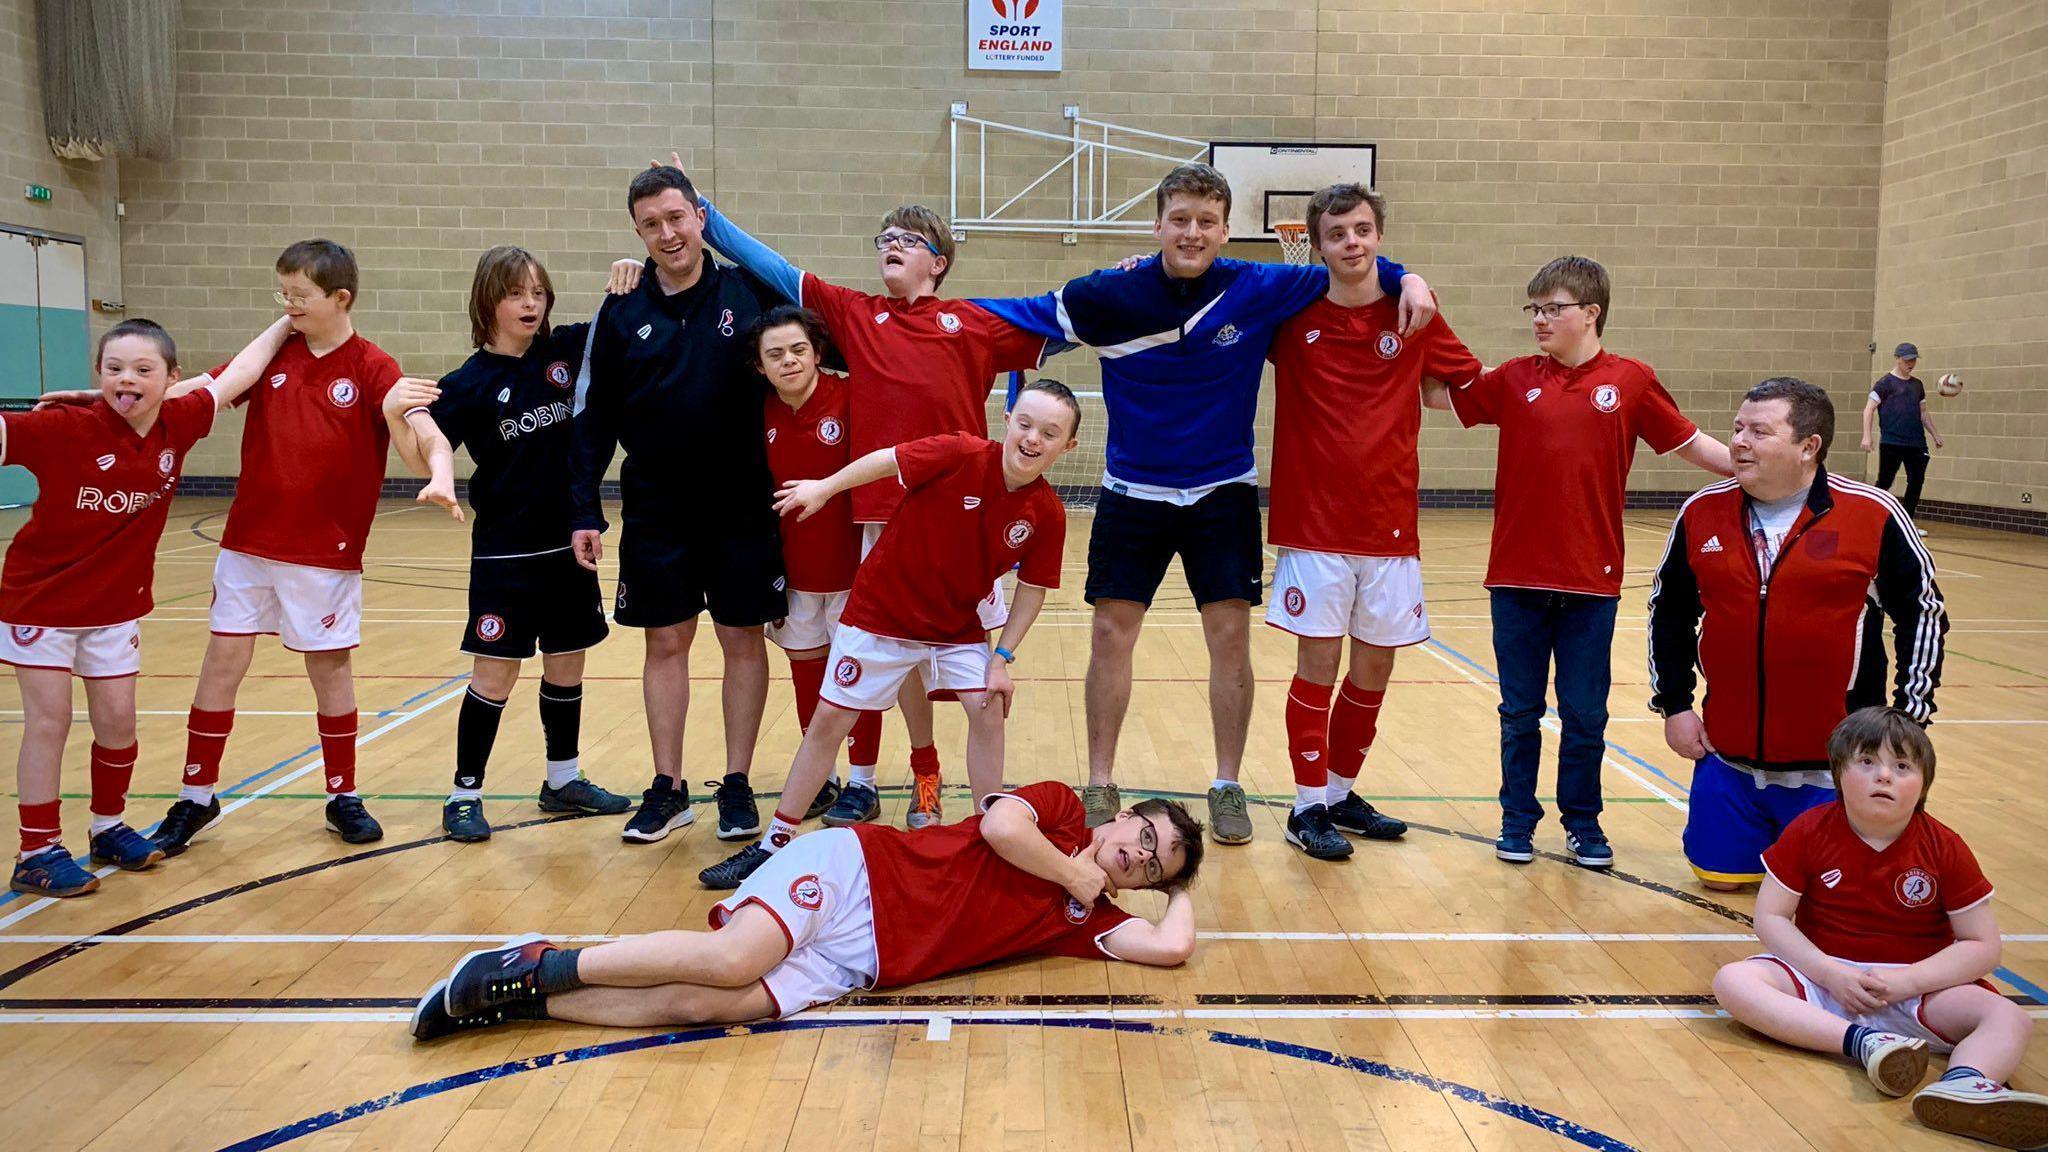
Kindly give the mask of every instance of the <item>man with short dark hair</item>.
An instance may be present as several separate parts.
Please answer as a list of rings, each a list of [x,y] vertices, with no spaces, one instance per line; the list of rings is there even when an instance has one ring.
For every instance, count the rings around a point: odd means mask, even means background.
[[[1916,345],[1906,341],[1895,348],[1893,369],[1875,382],[1862,412],[1862,450],[1871,451],[1873,415],[1879,426],[1879,471],[1875,486],[1888,491],[1902,466],[1906,474],[1906,488],[1901,502],[1908,516],[1916,515],[1930,458],[1929,438],[1937,449],[1945,444],[1934,425],[1927,405],[1925,388],[1913,373],[1919,354]]]
[[[592,323],[589,349],[576,383],[571,465],[573,547],[579,563],[594,570],[603,554],[600,484],[618,445],[627,453],[620,475],[622,528],[614,620],[646,632],[642,685],[656,777],[622,834],[628,841],[655,842],[694,819],[682,773],[683,738],[690,694],[688,658],[698,615],[709,609],[724,659],[725,776],[718,789],[719,839],[749,839],[760,833],[760,823],[748,774],[765,706],[768,669],[762,626],[786,614],[783,570],[763,434],[761,387],[742,333],[776,296],[752,278],[708,258],[701,243],[705,214],[692,183],[678,168],[662,167],[639,172],[628,187],[628,209],[648,255],[647,272],[633,293],[605,299]]]
[[[1649,598],[1652,709],[1665,717],[1665,739],[1674,752],[1696,762],[1683,841],[1687,860],[1706,887],[1726,891],[1762,880],[1762,854],[1800,813],[1835,798],[1827,750],[1829,735],[1843,718],[1860,708],[1884,703],[1885,656],[1879,610],[1892,618],[1896,654],[1893,705],[1924,725],[1932,715],[1948,625],[1931,558],[1891,494],[1824,470],[1836,415],[1824,389],[1794,378],[1778,377],[1751,388],[1737,412],[1730,449],[1735,478],[1710,485],[1689,499],[1677,516]],[[1694,710],[1695,666],[1711,680],[1702,715]]]

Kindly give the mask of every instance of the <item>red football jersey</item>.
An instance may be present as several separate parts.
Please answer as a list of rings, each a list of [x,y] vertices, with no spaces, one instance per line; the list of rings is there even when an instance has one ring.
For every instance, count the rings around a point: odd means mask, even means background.
[[[65,406],[5,414],[5,464],[24,466],[38,479],[39,493],[27,522],[13,538],[0,571],[0,620],[19,627],[98,628],[138,619],[151,612],[154,557],[187,451],[211,430],[217,405],[216,393],[204,388],[164,403],[149,433],[140,437],[104,399],[87,406]]]
[[[242,440],[240,480],[222,537],[221,547],[272,561],[358,572],[384,478],[389,436],[380,405],[401,374],[396,361],[358,334],[324,356],[314,357],[301,334],[293,333],[241,401],[249,406]]]
[[[1281,326],[1267,355],[1276,368],[1275,426],[1272,458],[1268,539],[1273,546],[1365,556],[1418,556],[1419,431],[1421,426],[1421,380],[1426,377],[1455,386],[1470,383],[1484,368],[1439,316],[1407,341],[1398,336],[1397,301],[1390,297],[1357,308],[1337,305],[1324,296]]]
[[[926,297],[909,302],[832,285],[807,272],[802,279],[801,303],[824,316],[836,347],[850,368],[851,458],[927,436],[961,431],[982,439],[989,433],[985,404],[997,373],[1038,367],[1046,341],[967,302]],[[900,486],[880,481],[852,492],[854,518],[862,523],[889,521],[904,498]]]
[[[1626,485],[1638,437],[1660,455],[1682,448],[1698,434],[1646,364],[1602,351],[1577,368],[1568,368],[1546,355],[1525,356],[1500,365],[1465,387],[1451,389],[1452,408],[1465,427],[1486,423],[1500,426],[1491,551],[1484,585],[1618,597],[1625,569],[1622,518]]]
[[[957,433],[911,441],[896,447],[896,459],[905,498],[858,572],[841,621],[877,635],[934,644],[982,643],[986,639],[976,609],[998,577],[1020,563],[1020,581],[1047,589],[1059,588],[1066,522],[1064,508],[1043,476],[1013,492],[1007,488],[1001,464],[1002,445],[984,438]]]
[[[1793,922],[1814,945],[1833,958],[1867,964],[1914,964],[1938,952],[1956,940],[1949,916],[1971,909],[1991,896],[1993,888],[1962,838],[1924,811],[1914,814],[1900,838],[1880,853],[1856,835],[1839,800],[1810,809],[1794,820],[1762,857],[1767,872],[1778,882],[1801,897]]]
[[[827,478],[850,461],[846,381],[837,376],[820,373],[813,393],[800,408],[793,409],[771,390],[764,403],[764,417],[767,463],[777,489],[785,481]],[[788,589],[826,595],[850,589],[859,561],[860,531],[853,519],[851,496],[841,492],[811,517],[800,521],[793,515],[780,518],[780,532]]]
[[[868,869],[878,963],[876,988],[913,984],[1010,958],[1041,955],[1115,959],[1100,943],[1111,931],[1134,918],[1105,897],[1085,908],[1059,884],[1037,878],[1004,861],[980,834],[981,816],[912,833],[873,822],[854,825]],[[1070,785],[1039,781],[990,798],[990,804],[1023,802],[1033,810],[1039,830],[1061,851],[1073,856],[1092,841],[1082,806]]]

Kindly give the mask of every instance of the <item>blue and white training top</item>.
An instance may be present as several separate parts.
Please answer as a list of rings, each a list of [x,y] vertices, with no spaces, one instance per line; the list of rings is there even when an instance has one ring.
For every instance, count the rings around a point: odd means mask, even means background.
[[[1174,489],[1200,489],[1255,474],[1253,431],[1259,385],[1268,348],[1281,323],[1328,291],[1328,270],[1319,264],[1301,266],[1218,258],[1199,278],[1169,278],[1156,254],[1127,270],[1109,269],[1071,280],[1062,288],[1040,296],[972,301],[1003,319],[1047,338],[1092,346],[1099,352],[1108,422],[1105,481]],[[1403,268],[1382,258],[1378,263],[1381,288],[1398,297]]]

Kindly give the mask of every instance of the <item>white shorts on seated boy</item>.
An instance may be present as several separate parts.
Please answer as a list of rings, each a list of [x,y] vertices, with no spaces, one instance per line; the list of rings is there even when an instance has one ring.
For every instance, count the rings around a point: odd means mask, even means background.
[[[1367,556],[1283,548],[1278,553],[1266,615],[1267,624],[1299,636],[1318,638],[1350,637],[1362,643],[1387,648],[1411,646],[1429,640],[1430,629],[1418,556]]]
[[[990,651],[982,644],[933,644],[876,635],[842,623],[834,633],[820,698],[840,708],[857,711],[885,711],[894,704],[902,684],[914,668],[921,672],[928,696],[947,699],[962,691],[982,692],[987,686]]]
[[[1943,1036],[1926,1021],[1923,1010],[1924,997],[1916,995],[1885,1006],[1876,1012],[1860,1014],[1850,1011],[1823,987],[1808,978],[1783,958],[1767,953],[1760,953],[1748,958],[1774,963],[1789,976],[1801,998],[1846,1021],[1879,1031],[1889,1032],[1921,1040],[1935,1053],[1949,1053],[1957,1039]],[[1867,970],[1904,969],[1908,964],[1863,964],[1850,961],[1836,961],[1849,967]],[[1979,986],[1990,987],[1979,980]]]
[[[222,549],[216,563],[209,627],[214,634],[227,636],[276,634],[287,649],[303,653],[351,649],[359,645],[362,598],[362,573],[286,563]]]
[[[140,644],[139,621],[92,628],[48,628],[0,623],[0,664],[26,668],[66,671],[82,679],[114,679],[138,675],[140,667]]]

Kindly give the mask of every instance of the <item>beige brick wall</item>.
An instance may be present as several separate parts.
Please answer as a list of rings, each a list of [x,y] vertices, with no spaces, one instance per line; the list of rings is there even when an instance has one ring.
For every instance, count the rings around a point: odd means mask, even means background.
[[[0,0],[0,223],[85,238],[88,296],[116,300],[122,295],[120,227],[115,215],[119,175],[117,162],[69,162],[56,160],[48,147],[41,102],[33,0]],[[22,189],[31,183],[51,188],[54,196],[48,203],[25,200]],[[111,319],[89,312],[91,331],[96,334],[110,325]],[[76,386],[89,387],[90,381],[80,380]]]
[[[2034,0],[1896,0],[1892,7],[1876,284],[1875,354],[1868,375],[1873,379],[1890,366],[1889,352],[1901,339],[1916,342],[1923,353],[1917,373],[1931,388],[1942,373],[1960,373],[1967,385],[1958,398],[1930,397],[1931,411],[1948,447],[1935,452],[1927,483],[1927,498],[2042,511],[2048,507],[2048,393],[2041,389],[2042,368],[2048,364],[2048,6]]]
[[[566,291],[564,313],[587,312],[603,264],[636,246],[618,201],[630,168],[673,145],[725,209],[810,269],[859,284],[875,279],[867,238],[883,210],[910,198],[945,203],[947,102],[964,97],[977,113],[1059,129],[1063,102],[1100,118],[1197,138],[1370,140],[1381,146],[1380,186],[1394,202],[1393,254],[1428,274],[1465,339],[1490,363],[1531,348],[1516,309],[1529,273],[1548,257],[1573,250],[1608,262],[1618,283],[1609,346],[1652,362],[1689,413],[1721,432],[1743,387],[1770,373],[1804,374],[1847,402],[1867,383],[1888,22],[1884,0],[1730,0],[1711,6],[1615,0],[1601,13],[1534,12],[1525,0],[1129,0],[1068,4],[1066,73],[1055,77],[964,73],[959,0],[447,2],[425,15],[386,0],[336,0],[324,10],[240,0],[185,0],[178,161],[126,166],[128,296],[209,356],[226,354],[266,317],[270,259],[286,241],[321,232],[357,247],[366,268],[360,327],[417,372],[441,372],[465,355],[463,295],[478,250],[512,240],[539,250]],[[1036,291],[1137,248],[1137,242],[975,236],[946,290],[962,295]],[[1425,484],[1482,488],[1491,482],[1491,439],[1435,422],[1425,440]],[[1641,461],[1638,486],[1691,488],[1700,478],[1684,466]],[[195,456],[195,474],[233,470],[234,438],[218,435]],[[1079,388],[1097,381],[1089,356],[1053,369]]]

